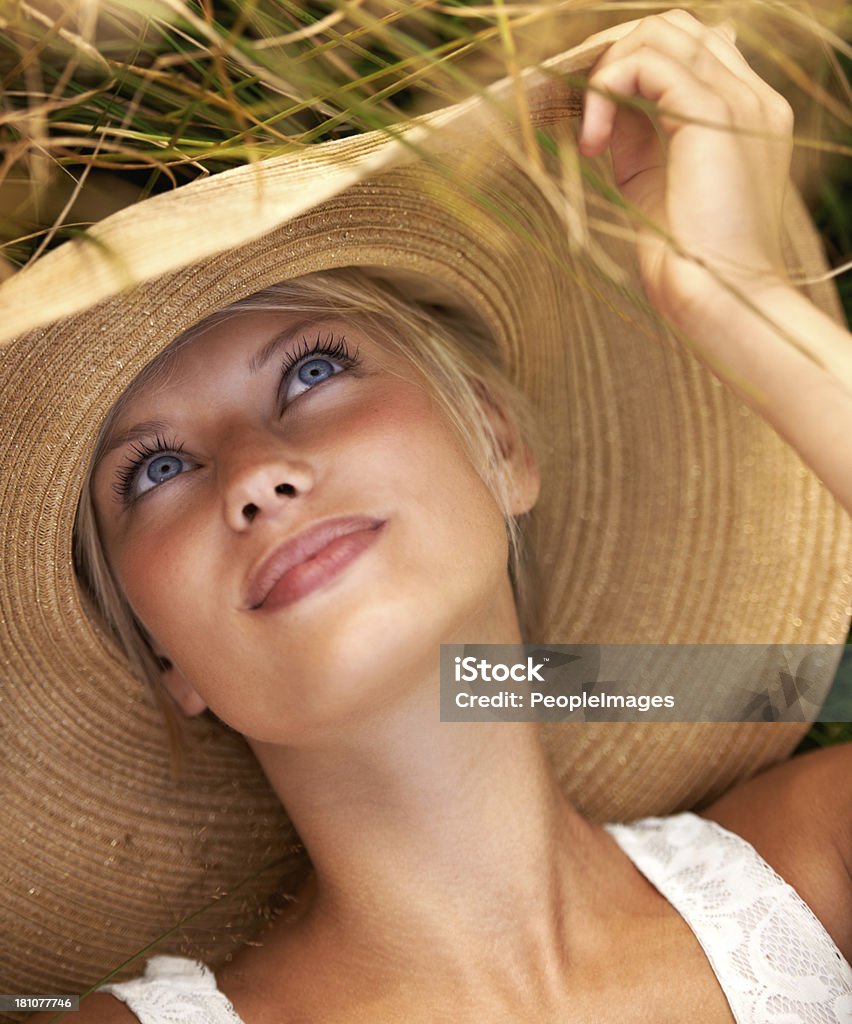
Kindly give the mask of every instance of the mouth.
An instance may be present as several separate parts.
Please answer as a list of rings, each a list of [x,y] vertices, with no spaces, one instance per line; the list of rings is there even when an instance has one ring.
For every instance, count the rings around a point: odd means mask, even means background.
[[[374,543],[386,521],[367,517],[359,516],[327,520],[316,525],[289,539],[272,551],[251,574],[244,607],[251,611],[275,609],[291,604],[327,583],[338,575],[364,551]]]

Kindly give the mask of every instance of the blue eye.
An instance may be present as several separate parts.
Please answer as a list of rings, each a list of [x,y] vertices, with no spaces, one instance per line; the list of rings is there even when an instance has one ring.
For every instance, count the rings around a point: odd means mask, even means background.
[[[331,334],[324,340],[319,333],[316,339],[310,346],[305,338],[301,350],[288,354],[282,368],[281,403],[284,407],[304,393],[345,371],[353,369],[359,362],[357,354],[351,354],[344,338],[336,338]]]
[[[165,483],[190,469],[195,468],[197,464],[176,453],[158,453],[146,463],[144,459],[139,462],[127,483],[128,492],[137,497]]]
[[[145,476],[154,484],[158,484],[179,474],[181,470],[182,461],[177,455],[161,455],[151,461],[148,465]]]
[[[129,504],[146,492],[156,488],[187,471],[199,467],[196,463],[182,454],[182,446],[176,442],[170,442],[158,435],[154,443],[140,442],[132,446],[134,455],[128,457],[127,464],[117,469],[114,489],[118,498],[125,504]]]
[[[298,375],[298,379],[303,383],[307,385],[311,385],[320,381],[324,380],[333,375],[333,369],[335,365],[331,360],[323,358],[314,358],[303,364],[299,370]]]
[[[347,368],[345,364],[339,363],[325,356],[315,356],[298,365],[297,369],[286,376],[283,401],[286,405],[309,390],[342,372]],[[288,377],[290,384],[286,383]]]

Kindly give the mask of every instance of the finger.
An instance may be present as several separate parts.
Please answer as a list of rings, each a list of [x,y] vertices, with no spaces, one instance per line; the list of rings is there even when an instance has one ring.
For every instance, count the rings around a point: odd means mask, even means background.
[[[641,97],[658,104],[661,109],[658,120],[662,129],[671,137],[692,119],[723,125],[730,122],[730,108],[720,92],[711,88],[671,57],[644,46],[620,60],[596,71],[590,80],[591,89],[586,93],[580,139],[581,150],[588,156],[597,155],[609,144],[618,108],[615,101],[609,94],[622,98]]]
[[[705,49],[712,53],[721,64],[742,81],[753,86],[757,83],[766,86],[756,74],[736,46],[736,27],[733,21],[727,20],[715,25],[708,25],[701,22],[688,12],[680,9],[675,9],[644,19],[638,35],[647,40],[658,40],[658,47],[673,56],[678,56],[676,48],[682,51],[686,63],[691,63],[699,49]],[[690,52],[687,39],[692,41],[692,48]],[[665,49],[667,44],[671,44],[672,50]]]
[[[745,80],[744,70],[751,71],[741,54],[729,41],[729,35],[705,27],[688,15],[685,24],[676,23],[674,16],[685,12],[668,12],[664,14],[643,19],[630,34],[617,41],[602,54],[590,76],[590,80],[604,68],[646,47],[656,50],[679,62],[694,73],[708,75],[725,73],[743,84]]]
[[[674,59],[648,46],[644,46],[629,55],[594,72],[586,92],[580,136],[580,149],[588,156],[595,156],[606,147],[611,136],[618,102],[637,96],[658,105],[657,122],[670,137],[690,123],[705,123],[752,133],[757,137],[769,134],[774,142],[788,142],[792,129],[792,112],[786,100],[776,94],[777,104],[766,104],[753,92],[732,78],[700,76]]]
[[[731,19],[727,19],[712,26],[714,30],[723,34],[729,41],[732,45],[736,47],[737,35],[737,28],[735,23]],[[738,54],[741,51],[737,50]]]
[[[764,103],[772,97],[778,98],[778,94],[757,75],[734,44],[736,36],[736,27],[730,20],[715,26],[706,26],[686,11],[676,9],[636,21],[631,31],[608,48],[596,64],[596,70],[646,45],[650,46],[678,60],[701,77],[720,74],[722,68],[741,83],[753,90]],[[716,61],[708,61],[708,55],[712,55]]]
[[[647,16],[622,22],[592,34],[585,40],[587,43],[605,39],[609,42],[612,43],[626,36],[636,28],[641,25],[651,17],[661,17],[662,15]],[[662,12],[667,15],[675,14],[674,11]],[[681,14],[686,14],[687,12],[680,11]],[[691,18],[694,16],[686,15]]]
[[[617,108],[610,143],[610,149],[614,178],[620,190],[642,172],[656,168],[662,169],[666,162],[664,147],[654,126],[643,112],[622,105]]]

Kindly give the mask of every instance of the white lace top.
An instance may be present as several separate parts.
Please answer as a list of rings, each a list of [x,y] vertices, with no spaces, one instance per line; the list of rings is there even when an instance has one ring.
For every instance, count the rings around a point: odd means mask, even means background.
[[[817,918],[792,887],[782,880],[745,840],[710,821],[690,813],[663,818],[647,818],[631,824],[605,826],[627,856],[687,922],[700,943],[718,979],[737,1024],[852,1024],[852,969]],[[142,1024],[243,1024],[229,1000],[218,990],[213,972],[197,961],[174,956],[155,956],[147,962],[144,976],[128,982],[105,985],[98,991],[111,993],[126,1003]]]
[[[213,972],[200,962],[182,957],[159,955],[150,958],[146,964],[144,976],[125,982],[102,986],[97,991],[111,993],[127,1004],[142,1024],[244,1024],[225,995],[219,991]]]
[[[716,823],[688,812],[673,817],[644,819],[632,824],[604,826],[635,865],[687,922],[711,964],[737,1024],[852,1024],[852,969],[819,920],[794,889],[764,861],[747,841]]]

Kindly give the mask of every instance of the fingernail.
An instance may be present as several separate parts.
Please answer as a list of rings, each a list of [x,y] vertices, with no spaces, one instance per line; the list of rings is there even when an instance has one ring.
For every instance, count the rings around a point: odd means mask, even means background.
[[[729,19],[725,19],[716,25],[717,30],[724,33],[729,38],[731,42],[735,42],[737,35],[737,27],[733,20]]]

